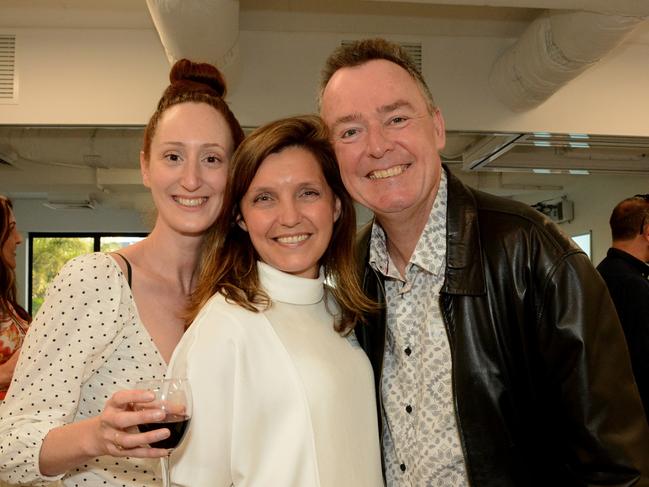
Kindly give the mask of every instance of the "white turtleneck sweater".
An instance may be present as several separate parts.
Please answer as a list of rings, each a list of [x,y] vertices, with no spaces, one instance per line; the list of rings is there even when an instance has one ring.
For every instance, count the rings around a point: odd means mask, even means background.
[[[325,291],[323,279],[307,279],[284,273],[263,263],[257,263],[261,285],[273,301],[270,309],[256,314],[226,301],[220,294],[214,295],[201,311],[177,347],[169,367],[169,376],[189,378],[193,397],[193,415],[187,436],[171,458],[173,485],[197,487],[245,486],[254,487],[377,487],[383,485],[378,438],[372,369],[367,358],[353,337],[342,338],[333,328],[336,305]]]

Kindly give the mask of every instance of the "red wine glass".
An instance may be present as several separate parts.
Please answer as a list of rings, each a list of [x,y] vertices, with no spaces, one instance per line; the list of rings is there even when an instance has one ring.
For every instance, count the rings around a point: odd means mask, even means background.
[[[151,391],[155,394],[155,398],[152,402],[135,404],[136,409],[161,409],[165,411],[166,417],[158,422],[137,425],[141,432],[146,432],[166,427],[170,432],[170,436],[162,440],[150,444],[151,447],[172,450],[180,444],[187,430],[192,413],[192,403],[191,392],[188,379],[182,378],[173,378],[137,382],[136,388]],[[163,476],[163,487],[170,487],[169,464],[169,455],[162,458]]]

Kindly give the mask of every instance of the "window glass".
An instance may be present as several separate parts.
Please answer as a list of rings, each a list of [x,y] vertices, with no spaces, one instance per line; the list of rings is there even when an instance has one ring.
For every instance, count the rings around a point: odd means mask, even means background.
[[[80,255],[92,252],[94,247],[94,239],[90,237],[41,237],[32,239],[31,290],[32,288],[30,308],[33,317],[36,314],[44,299],[49,284],[67,261]]]
[[[100,252],[113,252],[118,250],[138,241],[142,240],[145,237],[139,236],[101,236],[100,239]]]
[[[73,234],[29,233],[29,249],[30,257],[29,278],[30,298],[28,306],[30,312],[34,317],[44,300],[46,292],[49,285],[59,271],[68,260],[81,255],[97,251],[110,252],[118,250],[145,238],[146,234],[108,235],[104,234]]]
[[[591,232],[589,232],[572,236],[572,240],[586,253],[591,261]]]

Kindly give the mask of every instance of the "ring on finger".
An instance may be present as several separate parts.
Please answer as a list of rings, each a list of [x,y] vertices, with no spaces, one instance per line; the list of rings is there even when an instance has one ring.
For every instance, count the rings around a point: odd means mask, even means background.
[[[115,430],[113,442],[116,448],[121,451],[122,450],[124,449],[122,445],[120,444],[118,440],[119,436],[118,437],[119,433],[120,432],[116,431]]]

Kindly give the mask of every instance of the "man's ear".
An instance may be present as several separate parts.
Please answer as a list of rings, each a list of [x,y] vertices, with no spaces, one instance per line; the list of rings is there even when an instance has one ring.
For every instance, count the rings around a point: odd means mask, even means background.
[[[642,237],[646,242],[649,246],[649,221],[647,221],[644,226],[644,227],[643,231],[641,235]],[[647,217],[648,218],[649,220],[649,217]]]
[[[140,168],[143,185],[148,188],[150,188],[149,163],[146,159],[143,151],[140,151]]]
[[[446,144],[445,121],[441,112],[440,108],[434,107],[432,116],[433,116],[436,146],[439,152],[444,148]]]

